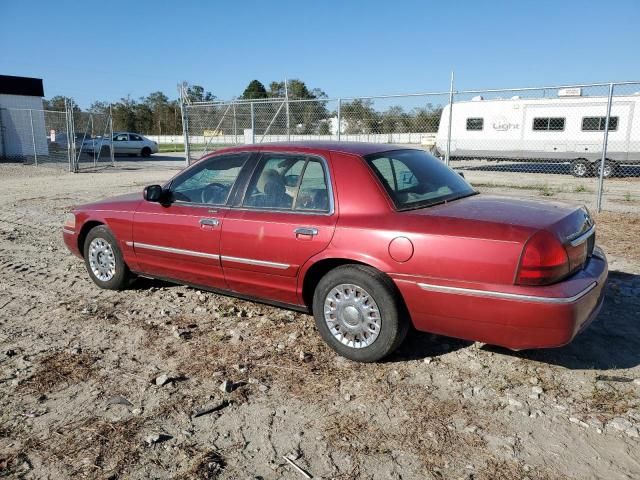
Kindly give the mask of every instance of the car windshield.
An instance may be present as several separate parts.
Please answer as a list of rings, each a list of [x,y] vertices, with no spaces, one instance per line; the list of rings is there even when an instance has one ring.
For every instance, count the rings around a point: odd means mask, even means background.
[[[393,150],[392,151],[369,155],[364,157],[379,179],[390,196],[397,210],[413,209],[454,200],[477,193],[463,178],[438,159],[423,150]]]

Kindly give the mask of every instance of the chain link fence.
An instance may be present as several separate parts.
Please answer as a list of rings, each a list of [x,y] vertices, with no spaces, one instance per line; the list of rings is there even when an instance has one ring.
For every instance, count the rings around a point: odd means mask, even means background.
[[[113,147],[113,133],[111,116],[108,114],[104,114],[85,112],[73,112],[73,123],[75,135],[74,170],[76,172],[98,169],[115,165]]]
[[[59,166],[73,172],[115,165],[111,151],[112,124],[110,115],[76,111],[70,103],[64,111],[4,108],[0,109],[0,159],[31,165]]]
[[[453,84],[449,91],[420,94],[328,99],[323,98],[309,99],[276,98],[222,102],[190,103],[184,100],[182,106],[186,155],[189,163],[218,148],[231,145],[285,141],[330,140],[387,143],[424,148],[458,170],[479,190],[504,195],[565,200],[579,202],[598,210],[638,211],[640,198],[640,83],[591,84],[533,88],[454,91]],[[604,169],[600,168],[604,157]]]
[[[1,108],[0,113],[0,158],[10,161],[18,161],[30,165],[46,164],[51,165],[58,165],[68,169],[71,165],[69,159],[70,139],[69,135],[70,129],[67,112],[46,110]]]

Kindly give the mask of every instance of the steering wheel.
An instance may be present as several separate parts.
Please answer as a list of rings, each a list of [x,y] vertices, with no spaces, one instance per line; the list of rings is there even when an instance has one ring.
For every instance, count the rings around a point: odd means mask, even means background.
[[[223,184],[219,183],[212,183],[205,186],[201,191],[201,202],[205,204],[211,203],[221,191],[223,192],[227,190],[228,187]]]

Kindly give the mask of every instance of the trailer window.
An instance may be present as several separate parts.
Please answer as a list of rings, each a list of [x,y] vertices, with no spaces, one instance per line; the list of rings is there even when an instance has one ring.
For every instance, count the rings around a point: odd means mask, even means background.
[[[565,127],[565,118],[561,117],[540,117],[538,118],[534,118],[533,123],[533,130],[538,131],[563,131]]]
[[[467,118],[466,121],[466,130],[473,130],[478,131],[483,130],[483,118]]]
[[[582,131],[604,131],[606,122],[606,117],[583,117],[582,122]],[[609,117],[609,131],[613,131],[617,130],[618,122],[618,117]]]

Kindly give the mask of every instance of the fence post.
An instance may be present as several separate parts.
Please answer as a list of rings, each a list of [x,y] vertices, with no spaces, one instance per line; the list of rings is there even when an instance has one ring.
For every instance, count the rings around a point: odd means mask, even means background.
[[[79,161],[78,163],[79,158],[76,157],[76,144],[75,125],[75,121],[73,107],[73,100],[70,100],[69,103],[70,108],[71,128],[71,148],[74,166],[74,172],[78,173],[79,169]]]
[[[237,128],[236,109],[236,103],[234,99],[233,104],[233,120],[234,140],[234,144],[238,144],[237,132]]]
[[[250,103],[251,124],[251,144],[255,144],[255,119],[254,102]]]
[[[185,152],[186,157],[185,161],[187,167],[190,163],[190,150],[188,134],[188,114],[184,103],[183,94],[183,89],[180,92],[180,105],[182,120],[183,132]]]
[[[600,166],[599,182],[597,192],[597,212],[600,213],[602,209],[602,205],[603,187],[605,164],[608,142],[609,125],[611,110],[614,84],[610,82],[605,123],[602,150],[602,156]]]
[[[69,111],[68,102],[66,97],[64,101],[65,111],[65,122],[66,126],[65,131],[66,129],[67,143],[67,151],[69,168],[69,172],[74,172],[70,148],[71,146],[70,135],[71,125],[69,115]]]
[[[113,145],[113,121],[112,106],[110,103],[109,108],[109,114],[110,144],[110,157],[112,165],[113,166],[115,166],[115,157]]]
[[[31,109],[29,110],[30,116],[31,133],[34,155],[34,161],[36,168],[38,165],[37,149],[36,145],[34,129],[32,110]]]
[[[445,159],[445,164],[449,166],[450,158],[451,137],[452,121],[452,110],[454,90],[454,72],[451,72],[450,90],[449,99],[449,107],[448,128],[446,148]]]
[[[290,119],[289,112],[290,114],[289,107],[288,87],[287,85],[288,81],[285,77],[285,84],[284,82],[285,92],[285,99],[286,105],[285,103],[286,111],[286,121],[287,137],[287,141],[290,141]]]
[[[337,116],[337,140],[341,142],[341,109],[342,99],[340,98],[338,99]]]

